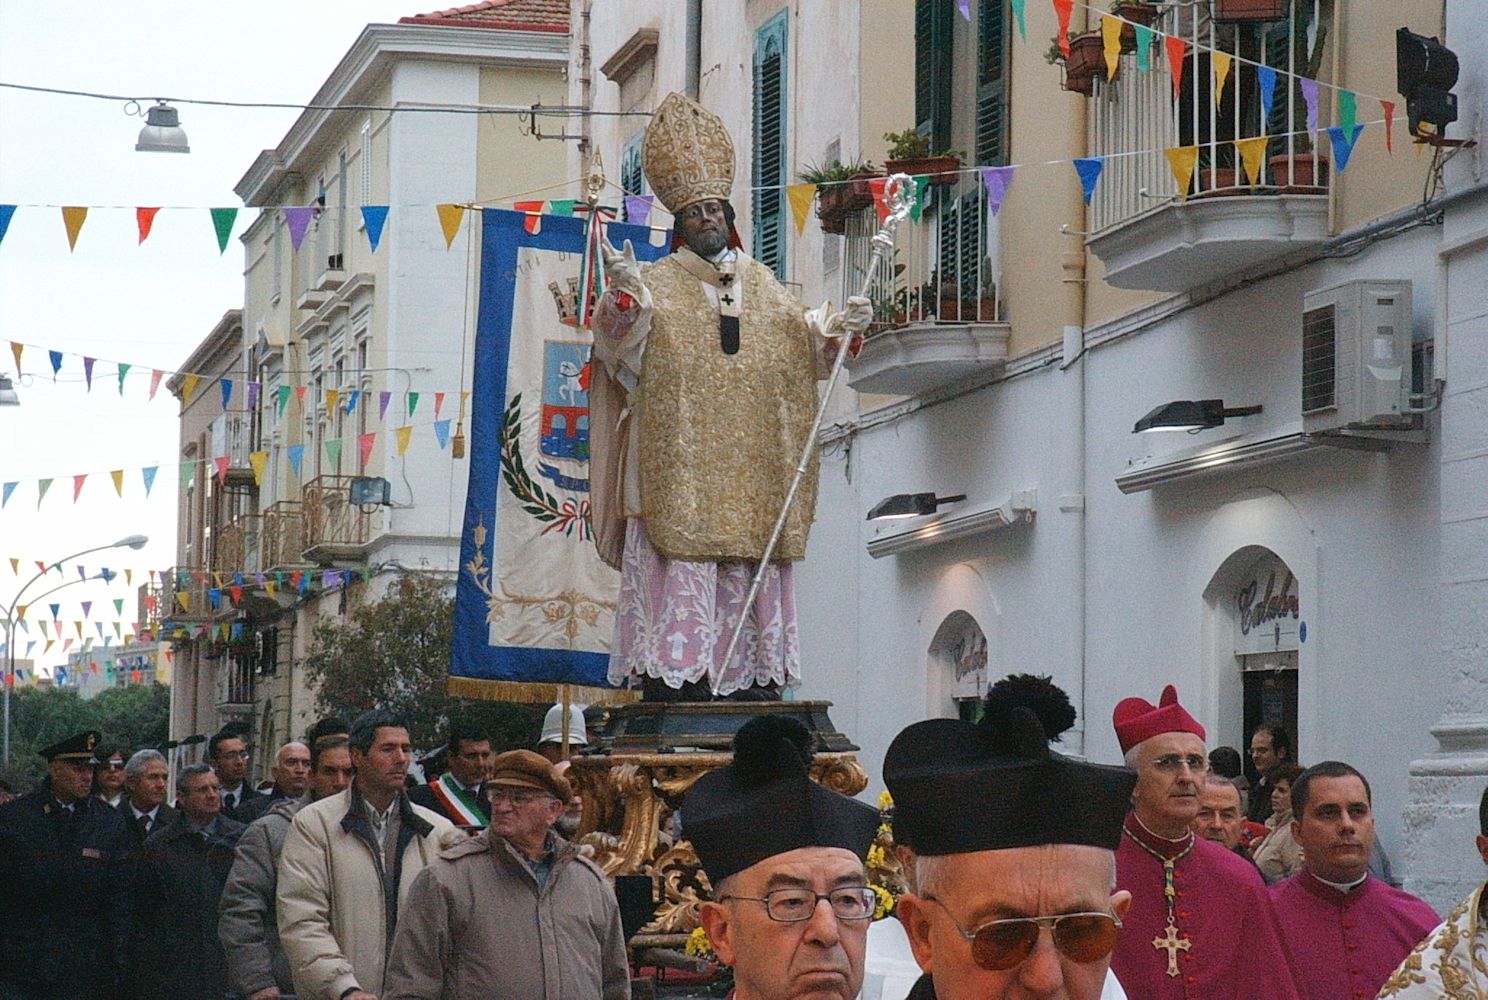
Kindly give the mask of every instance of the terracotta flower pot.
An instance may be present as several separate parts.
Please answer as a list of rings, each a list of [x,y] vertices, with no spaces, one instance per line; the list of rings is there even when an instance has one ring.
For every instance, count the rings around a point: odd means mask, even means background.
[[[1327,161],[1318,159],[1314,153],[1296,153],[1289,157],[1284,154],[1271,157],[1267,162],[1272,183],[1283,193],[1295,193],[1314,194],[1326,192],[1327,186]]]
[[[885,169],[888,174],[903,173],[913,177],[926,175],[931,185],[941,186],[955,184],[961,164],[960,157],[949,155],[940,155],[903,159],[889,159],[885,161]]]
[[[1093,79],[1106,71],[1102,39],[1098,33],[1089,33],[1070,40],[1070,53],[1065,63],[1065,89],[1088,95],[1093,94]]]
[[[1220,168],[1206,168],[1196,174],[1197,185],[1192,197],[1222,197],[1249,194],[1249,188],[1237,186],[1238,173],[1234,168],[1222,167]]]
[[[817,193],[816,213],[824,232],[834,234],[843,234],[845,230],[845,222],[852,209],[848,206],[854,197],[851,184],[836,183],[819,187]]]
[[[1112,12],[1127,23],[1123,23],[1120,37],[1121,53],[1130,54],[1136,52],[1136,37],[1135,24],[1150,27],[1157,17],[1158,7],[1147,3],[1119,3]]]

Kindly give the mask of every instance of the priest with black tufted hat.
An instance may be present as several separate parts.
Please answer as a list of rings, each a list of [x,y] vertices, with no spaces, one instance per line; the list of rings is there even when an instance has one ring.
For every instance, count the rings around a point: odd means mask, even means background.
[[[1122,995],[1113,980],[1108,984],[1109,958],[1131,895],[1114,891],[1114,856],[1135,778],[1124,768],[1092,764],[1052,751],[1049,745],[1074,724],[1076,713],[1066,694],[1047,678],[1016,674],[996,683],[988,693],[980,723],[936,718],[909,726],[894,739],[885,757],[884,780],[894,800],[893,836],[913,889],[899,900],[899,916],[924,975],[910,995],[911,1000],[963,1000],[1032,995],[1088,1000]]]
[[[747,722],[735,736],[733,762],[698,779],[686,795],[681,808],[682,834],[690,840],[711,883],[715,900],[701,905],[700,920],[720,961],[734,968],[737,1000],[774,1000],[802,996],[851,1000],[861,991],[867,928],[876,907],[876,896],[868,884],[863,860],[880,823],[876,809],[816,784],[809,775],[814,748],[812,735],[795,719],[762,715]]]

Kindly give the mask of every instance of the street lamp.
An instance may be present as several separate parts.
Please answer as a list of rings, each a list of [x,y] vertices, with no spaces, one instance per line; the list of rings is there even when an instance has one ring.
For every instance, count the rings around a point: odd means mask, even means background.
[[[14,613],[28,589],[54,567],[84,555],[116,548],[127,548],[138,550],[148,543],[148,537],[141,534],[132,534],[112,543],[82,550],[52,562],[30,578],[19,590],[6,612],[6,636],[7,658],[5,675],[0,685],[3,689],[3,749],[0,753],[0,765],[8,767],[10,761],[11,713],[10,709],[11,691],[14,681],[15,653],[14,630]]]

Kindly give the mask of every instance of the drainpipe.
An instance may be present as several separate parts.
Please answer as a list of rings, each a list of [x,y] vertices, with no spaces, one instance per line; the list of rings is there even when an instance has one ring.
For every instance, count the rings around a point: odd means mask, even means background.
[[[1081,235],[1079,244],[1067,246],[1061,256],[1063,290],[1063,358],[1060,368],[1074,379],[1068,426],[1075,436],[1074,446],[1069,450],[1070,460],[1062,479],[1070,485],[1057,497],[1060,514],[1077,518],[1078,543],[1071,584],[1075,596],[1076,652],[1078,667],[1078,701],[1080,744],[1077,753],[1087,754],[1089,718],[1087,707],[1087,568],[1089,527],[1086,512],[1086,365],[1084,357],[1084,329],[1086,317],[1086,249]],[[1072,192],[1066,198],[1063,217],[1079,220],[1074,228],[1081,233],[1088,231],[1089,215],[1083,197]],[[1088,139],[1088,103],[1083,98],[1078,101],[1076,155],[1086,155]],[[1070,28],[1078,34],[1088,29],[1089,9],[1080,4],[1074,11]]]
[[[686,0],[686,23],[684,59],[685,65],[685,94],[693,100],[700,100],[701,47],[702,37],[702,0]]]

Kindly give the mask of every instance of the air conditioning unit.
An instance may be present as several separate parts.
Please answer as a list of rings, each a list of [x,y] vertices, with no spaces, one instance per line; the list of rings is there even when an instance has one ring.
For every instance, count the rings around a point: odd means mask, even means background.
[[[1412,330],[1411,283],[1407,280],[1356,280],[1305,294],[1302,321],[1302,413],[1305,433],[1352,430],[1407,429],[1414,425],[1409,411],[1412,382]]]

